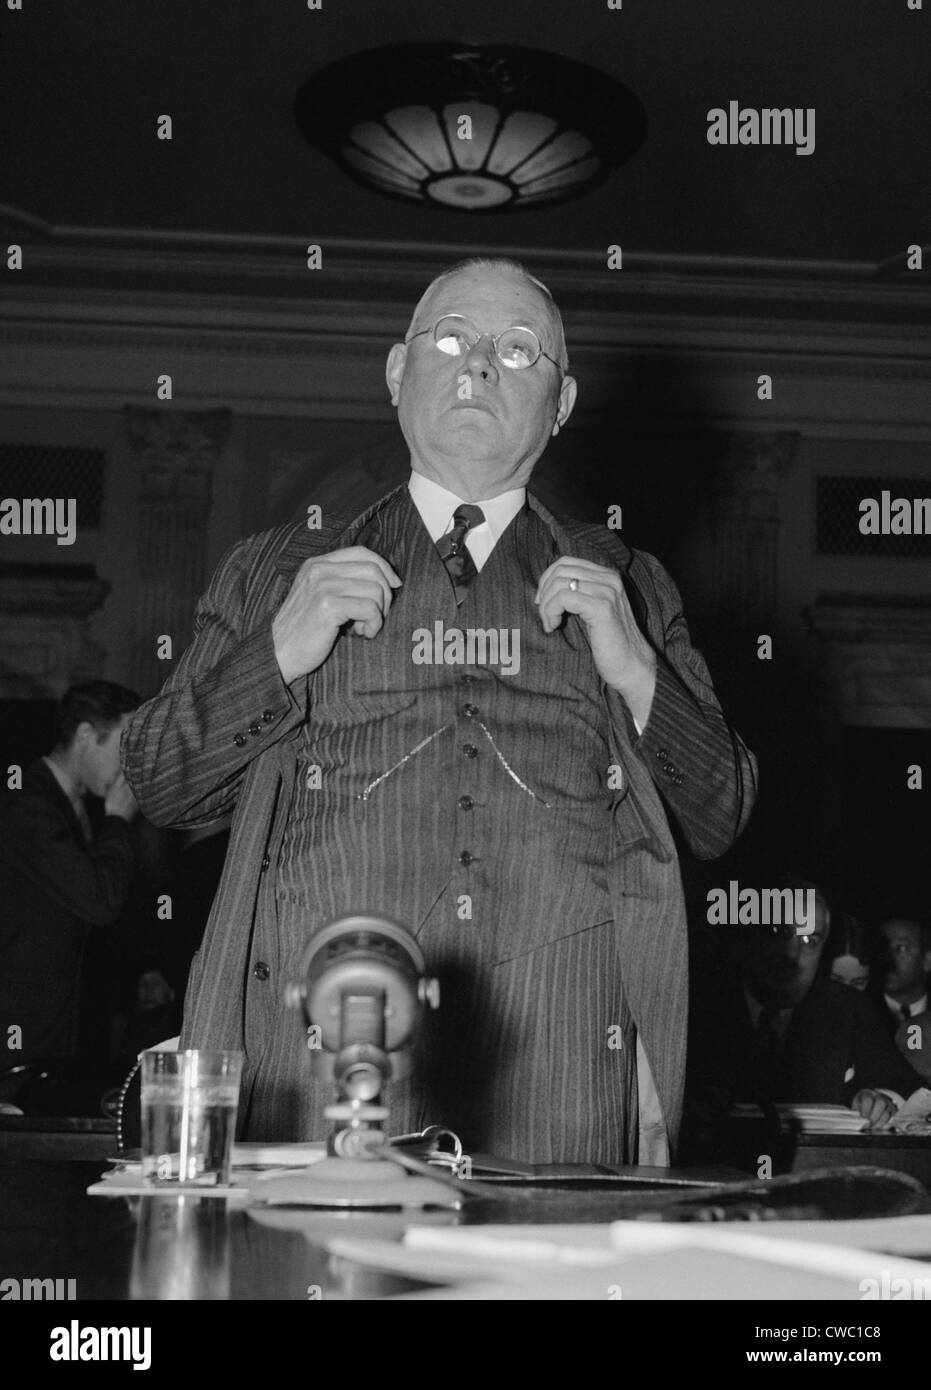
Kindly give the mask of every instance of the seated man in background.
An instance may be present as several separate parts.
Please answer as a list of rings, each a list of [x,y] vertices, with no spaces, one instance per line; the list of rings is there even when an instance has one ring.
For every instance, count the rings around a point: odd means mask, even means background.
[[[733,944],[736,968],[729,978],[696,980],[692,1004],[687,1111],[694,1134],[700,1128],[706,1157],[709,1134],[724,1123],[735,1101],[798,1102],[848,1105],[868,1119],[871,1129],[884,1128],[905,1099],[922,1084],[922,1079],[905,1061],[881,1027],[871,1003],[862,993],[824,977],[818,970],[830,923],[828,905],[819,892],[815,900],[815,922],[795,925],[735,927],[740,936]]]
[[[36,1061],[75,1059],[82,956],[90,928],[110,925],[122,913],[137,862],[130,824],[139,808],[119,766],[119,740],[129,714],[140,703],[136,693],[104,680],[69,688],[62,700],[57,719],[57,743],[50,753],[25,768],[21,787],[4,789],[0,802],[0,1070]],[[83,800],[88,793],[103,799],[103,819],[95,835]]]
[[[931,1077],[931,1016],[928,1005],[928,977],[931,970],[931,924],[914,917],[889,917],[879,925],[875,947],[876,966],[874,972],[877,983],[875,998],[887,1030],[911,1066],[927,1078]]]

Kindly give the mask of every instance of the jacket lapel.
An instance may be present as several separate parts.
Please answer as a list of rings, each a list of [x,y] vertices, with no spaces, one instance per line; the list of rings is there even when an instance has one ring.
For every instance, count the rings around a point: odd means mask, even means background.
[[[33,764],[31,770],[34,777],[41,782],[44,790],[66,818],[73,839],[83,848],[87,848],[87,841],[72,803],[43,759],[39,758]]]
[[[632,552],[616,533],[603,526],[555,516],[532,494],[528,493],[528,505],[546,524],[563,554],[573,555],[619,570],[633,612],[642,631],[650,637],[649,608],[630,573],[633,557]],[[295,528],[277,557],[276,568],[280,573],[292,577],[306,559],[333,549],[351,545],[364,527],[371,527],[367,539],[375,541],[380,533],[380,513],[407,485],[406,481],[382,497],[360,514],[354,515],[348,511],[332,512],[323,519],[319,529],[309,530],[303,525]]]
[[[575,556],[619,571],[633,613],[642,632],[651,639],[648,607],[630,572],[633,558],[632,552],[616,533],[603,526],[562,517],[558,518],[548,511],[538,499],[528,493],[528,505],[548,526],[562,553]]]
[[[280,573],[292,577],[307,558],[338,548],[343,548],[352,544],[363,528],[372,523],[368,540],[375,540],[380,532],[379,520],[382,509],[406,487],[405,482],[381,498],[360,514],[354,515],[346,510],[326,514],[319,529],[309,530],[304,524],[295,529],[278,556],[276,567]]]

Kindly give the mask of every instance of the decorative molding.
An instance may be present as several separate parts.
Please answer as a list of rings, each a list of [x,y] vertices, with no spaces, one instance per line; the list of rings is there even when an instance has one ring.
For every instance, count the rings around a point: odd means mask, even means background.
[[[722,461],[716,481],[718,492],[718,515],[730,515],[744,519],[759,518],[778,521],[778,489],[791,470],[797,451],[800,436],[795,432],[764,433],[736,432],[731,435],[729,447]]]
[[[231,413],[227,410],[184,412],[167,407],[149,410],[129,405],[126,409],[127,435],[135,451],[146,463],[143,478],[144,495],[153,496],[176,490],[180,493],[198,493],[209,480],[212,469],[228,439],[231,426]]]
[[[716,610],[734,631],[744,634],[759,628],[760,614],[774,614],[778,608],[778,574],[779,488],[794,464],[800,436],[793,432],[765,433],[734,432],[713,483],[715,490],[712,530],[713,589]]]
[[[850,726],[927,729],[931,724],[931,597],[908,604],[888,604],[868,600],[837,600],[820,595],[816,603],[804,612],[811,633],[819,643],[821,679],[839,709],[843,723]]]
[[[0,612],[13,615],[47,615],[51,613],[86,618],[99,609],[110,591],[110,583],[98,576],[92,566],[26,564],[0,565]]]
[[[762,351],[767,354],[767,364],[784,376],[807,377],[814,375],[841,380],[861,378],[928,382],[931,334],[923,348],[914,334],[904,333],[883,352],[875,352],[876,342],[864,343],[863,332],[852,330],[846,342],[840,330],[816,343],[803,330],[791,336],[781,326],[778,343],[772,339],[773,326],[765,321],[742,321],[729,335],[716,328],[712,340],[706,325],[690,320],[687,334],[680,325],[626,321],[574,323],[572,314],[565,315],[573,362],[590,360],[600,363],[617,359],[701,362],[720,370],[747,370],[747,357],[757,362]],[[163,327],[158,321],[108,324],[77,322],[0,322],[0,343],[12,348],[43,347],[145,353],[148,359],[157,354],[220,355],[255,359],[283,357],[295,360],[329,360],[335,349],[344,358],[366,362],[383,361],[388,345],[400,339],[402,331],[397,317],[385,322],[380,332],[354,326],[351,305],[347,305],[336,328],[309,322],[299,328],[291,321],[278,332],[258,331],[246,321],[221,329]]]
[[[213,469],[229,436],[233,416],[226,410],[195,412],[178,411],[167,405],[158,410],[127,406],[125,411],[126,433],[141,466],[138,543],[138,596],[133,673],[137,688],[144,692],[158,687],[167,669],[157,658],[156,640],[163,635],[170,636],[176,656],[187,642],[192,612],[203,586]]]
[[[815,604],[806,609],[804,615],[809,632],[819,639],[851,643],[864,642],[906,643],[916,646],[931,648],[931,595],[909,603],[886,603],[864,596],[860,598],[855,597],[819,595]]]
[[[111,587],[89,565],[0,565],[0,610],[3,614],[4,654],[0,669],[0,698],[16,699],[60,698],[69,685],[99,677],[104,667],[104,651],[90,636],[89,619],[101,606]]]
[[[464,242],[460,243],[325,236],[310,229],[305,235],[272,236],[143,228],[83,227],[49,223],[26,210],[0,203],[0,229],[32,228],[45,264],[77,259],[113,265],[124,264],[166,274],[181,268],[196,272],[208,267],[223,272],[233,263],[247,271],[300,278],[306,263],[306,246],[318,243],[335,266],[352,276],[362,267],[376,276],[387,267],[394,278],[405,273],[418,276],[469,256],[508,257],[531,263],[554,276],[605,275],[606,248],[566,249],[542,246]],[[624,249],[624,274],[760,280],[892,286],[911,283],[915,277],[903,268],[904,254],[882,262],[821,260],[657,252],[629,247]]]

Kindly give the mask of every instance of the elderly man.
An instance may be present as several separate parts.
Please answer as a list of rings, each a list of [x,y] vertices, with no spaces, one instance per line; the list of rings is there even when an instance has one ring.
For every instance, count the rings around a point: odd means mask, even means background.
[[[560,316],[548,290],[514,262],[478,260],[459,265],[430,284],[387,362],[387,382],[411,456],[411,480],[358,516],[327,516],[317,532],[294,524],[243,541],[224,558],[198,611],[195,639],[159,696],[141,709],[123,740],[124,765],[146,815],[159,824],[194,826],[235,809],[230,855],[186,1001],[184,1043],[245,1050],[244,1133],[253,1138],[323,1137],[325,1096],[312,1081],[301,1028],[282,1008],[282,992],[310,935],[338,915],[368,909],[398,920],[416,933],[442,994],[413,1077],[389,1091],[392,1131],[440,1121],[456,1128],[469,1148],[532,1161],[667,1161],[680,1119],[685,1051],[686,933],[679,871],[665,803],[697,856],[725,852],[745,824],[755,795],[755,762],[722,716],[703,661],[691,647],[676,588],[654,558],[629,550],[610,529],[555,518],[525,491],[536,462],[575,405]]]

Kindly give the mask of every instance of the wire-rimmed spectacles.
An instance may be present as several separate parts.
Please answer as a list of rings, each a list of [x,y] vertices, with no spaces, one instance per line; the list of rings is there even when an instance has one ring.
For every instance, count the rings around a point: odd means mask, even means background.
[[[514,326],[504,330],[499,335],[481,334],[471,328],[464,316],[453,314],[441,317],[432,328],[426,328],[411,335],[405,343],[431,332],[437,349],[450,357],[466,356],[483,337],[490,335],[498,358],[504,366],[512,370],[523,370],[534,365],[542,355],[564,372],[562,366],[542,349],[538,336],[533,330],[522,326]]]
[[[827,936],[827,931],[815,929],[810,930],[803,926],[801,930],[797,925],[785,924],[771,926],[771,934],[785,940],[798,940],[803,948],[814,950],[820,948]]]

